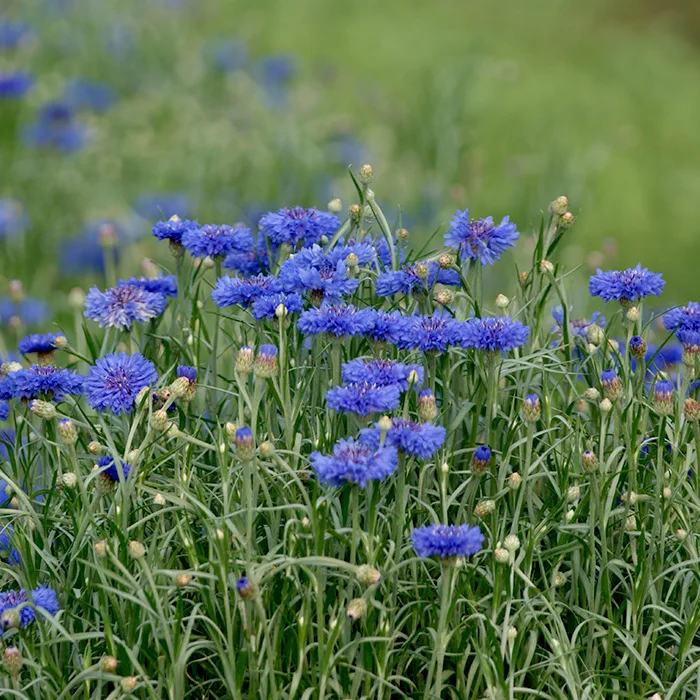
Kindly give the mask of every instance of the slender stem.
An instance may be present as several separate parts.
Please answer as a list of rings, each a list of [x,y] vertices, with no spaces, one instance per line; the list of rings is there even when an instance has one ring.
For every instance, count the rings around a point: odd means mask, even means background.
[[[439,700],[441,698],[443,683],[443,671],[444,659],[447,643],[447,620],[450,607],[452,571],[452,566],[448,564],[443,566],[441,580],[440,605],[439,619],[435,645],[424,696],[425,700],[435,699]],[[434,686],[431,692],[431,681],[434,677]]]

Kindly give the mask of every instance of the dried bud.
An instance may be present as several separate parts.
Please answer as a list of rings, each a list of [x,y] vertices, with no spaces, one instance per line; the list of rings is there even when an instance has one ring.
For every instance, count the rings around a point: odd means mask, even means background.
[[[102,657],[99,664],[100,670],[105,673],[115,673],[117,669],[118,665],[118,660],[112,656],[107,655]]]
[[[367,602],[361,598],[355,598],[348,605],[346,614],[349,619],[354,622],[360,619],[366,615],[368,607]]]
[[[182,588],[187,586],[191,583],[192,577],[189,573],[181,573],[176,576],[175,581],[177,587]]]
[[[567,212],[568,208],[568,198],[562,195],[558,197],[550,203],[549,208],[550,212],[555,215],[560,216]]]
[[[379,571],[370,565],[360,565],[356,572],[356,578],[363,584],[367,586],[376,585],[381,581],[381,575]]]
[[[141,559],[146,555],[146,550],[142,542],[135,540],[129,542],[127,550],[130,557],[137,560]]]
[[[496,504],[494,500],[483,500],[476,504],[474,509],[474,513],[477,517],[482,518],[494,512]]]
[[[451,269],[456,265],[456,260],[454,256],[450,254],[445,253],[440,255],[437,260],[438,266],[442,269]]]
[[[56,415],[56,409],[54,404],[50,402],[39,400],[32,400],[29,405],[29,409],[31,412],[44,420],[52,420]]]
[[[95,441],[91,441],[88,445],[88,452],[93,455],[99,455],[104,452],[104,448],[99,442]]]

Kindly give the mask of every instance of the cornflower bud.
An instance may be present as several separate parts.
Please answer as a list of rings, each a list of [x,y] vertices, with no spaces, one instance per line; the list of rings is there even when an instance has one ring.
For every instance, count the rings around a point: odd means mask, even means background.
[[[483,500],[476,504],[474,510],[474,514],[478,517],[482,518],[494,512],[496,504],[494,500]]]
[[[24,660],[20,651],[16,646],[7,646],[3,652],[2,663],[5,670],[12,678],[16,678],[19,674],[24,664]]]
[[[255,376],[263,378],[269,378],[273,376],[277,373],[277,347],[269,344],[265,344],[260,346],[258,353],[254,363],[254,372]]]
[[[438,292],[435,298],[438,303],[442,306],[446,306],[451,304],[454,300],[454,294],[449,290],[445,289]]]
[[[637,307],[634,306],[627,310],[626,315],[626,320],[631,323],[636,323],[640,318],[640,313]]]
[[[554,272],[554,266],[549,260],[544,259],[540,261],[539,266],[540,272],[544,274],[548,274],[552,275]]]
[[[437,418],[438,412],[436,399],[433,393],[430,389],[424,389],[419,393],[417,407],[418,416],[422,422],[432,422]]]
[[[568,211],[561,215],[560,222],[560,226],[565,229],[568,229],[572,227],[575,221],[575,217],[572,213]]]
[[[494,556],[497,562],[501,564],[506,564],[510,562],[511,557],[510,552],[506,549],[498,547],[494,551]]]
[[[192,579],[192,575],[185,573],[181,573],[176,576],[175,581],[177,587],[183,588],[189,585]]]
[[[103,656],[99,663],[100,670],[105,673],[115,673],[117,669],[118,665],[118,661],[115,657],[108,655]]]
[[[167,430],[168,426],[168,418],[167,411],[163,409],[159,409],[152,414],[150,421],[150,426],[154,431],[159,432],[163,432]]]
[[[609,398],[604,398],[599,405],[600,410],[603,414],[607,414],[611,411],[613,406]]]
[[[654,409],[659,416],[667,416],[672,414],[674,410],[673,385],[672,382],[665,380],[656,381],[654,392]]]
[[[700,420],[700,404],[694,399],[689,398],[685,400],[684,409],[684,414],[686,419],[691,422],[696,422]]]
[[[530,394],[525,397],[522,406],[522,414],[523,420],[527,423],[533,424],[537,422],[541,415],[541,406],[539,398],[536,394]]]
[[[88,452],[93,455],[98,455],[103,454],[104,448],[99,442],[95,441],[91,441],[88,445]]]
[[[239,349],[236,364],[236,372],[244,376],[248,375],[252,372],[254,363],[254,354],[252,349],[248,346],[244,346]]]
[[[508,478],[508,485],[509,489],[513,491],[517,491],[520,487],[522,483],[522,476],[517,472],[513,472]]]
[[[264,441],[260,446],[260,452],[261,456],[265,458],[269,458],[273,456],[275,452],[275,448],[273,443],[269,441]]]
[[[360,182],[366,185],[370,183],[374,176],[374,172],[372,166],[368,164],[362,165],[359,172]]]
[[[445,254],[440,255],[437,260],[438,266],[442,269],[451,269],[456,265],[456,260],[454,256],[450,254]]]
[[[471,473],[476,476],[482,476],[488,469],[491,458],[491,451],[489,447],[485,445],[481,445],[475,449],[471,462]]]
[[[252,600],[258,595],[258,589],[255,583],[250,579],[244,576],[239,578],[236,584],[236,588],[240,597],[244,600]]]
[[[65,472],[61,477],[61,482],[64,487],[70,489],[74,488],[77,484],[77,475],[73,472]]]
[[[507,308],[510,303],[510,301],[508,297],[502,294],[498,294],[495,301],[497,308],[502,310]]]
[[[69,419],[61,419],[58,424],[57,432],[59,441],[66,446],[72,446],[78,441],[78,433],[74,423]]]
[[[587,337],[590,343],[597,346],[603,342],[604,338],[604,331],[599,325],[595,324],[590,324],[586,331]]]
[[[141,541],[133,540],[129,542],[127,550],[130,557],[137,560],[142,559],[145,555],[146,551],[145,547]]]
[[[509,534],[504,540],[503,545],[505,549],[512,553],[516,551],[520,546],[520,542],[518,537],[514,534]]]
[[[623,390],[621,382],[613,368],[608,370],[604,370],[601,374],[601,382],[603,389],[603,393],[604,397],[614,403],[622,394]]]
[[[582,462],[583,470],[588,473],[592,473],[597,469],[598,465],[598,459],[595,453],[590,450],[586,450],[582,455]]]
[[[646,342],[639,336],[635,336],[630,339],[629,343],[629,347],[630,353],[635,359],[639,360],[643,359],[646,355],[648,347]]]
[[[360,619],[366,615],[368,607],[367,602],[361,598],[355,598],[348,605],[346,614],[349,619],[354,622]]]
[[[331,213],[337,214],[341,212],[343,208],[342,200],[338,198],[334,198],[328,202],[327,209]]]
[[[373,585],[377,585],[381,580],[381,575],[379,571],[373,567],[365,564],[358,567],[356,574],[356,578],[363,584],[368,586]]]
[[[597,389],[593,387],[588,387],[584,392],[583,397],[591,401],[597,401],[600,397],[600,393]]]
[[[558,197],[550,203],[549,208],[550,212],[555,215],[560,216],[567,212],[568,208],[568,198],[562,195]]]
[[[29,409],[31,412],[44,420],[52,420],[56,415],[56,409],[54,404],[50,402],[39,400],[32,400],[29,405]]]
[[[248,462],[252,460],[255,455],[255,444],[251,430],[247,427],[242,427],[236,430],[234,441],[239,459],[244,462]]]

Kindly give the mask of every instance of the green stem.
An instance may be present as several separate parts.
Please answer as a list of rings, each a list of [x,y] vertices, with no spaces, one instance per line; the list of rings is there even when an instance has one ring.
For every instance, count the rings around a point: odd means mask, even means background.
[[[441,580],[440,605],[439,619],[435,647],[424,695],[425,700],[440,700],[443,686],[443,671],[444,659],[447,643],[447,620],[450,607],[452,571],[452,565],[443,565]],[[431,681],[434,677],[434,688],[431,692]]]

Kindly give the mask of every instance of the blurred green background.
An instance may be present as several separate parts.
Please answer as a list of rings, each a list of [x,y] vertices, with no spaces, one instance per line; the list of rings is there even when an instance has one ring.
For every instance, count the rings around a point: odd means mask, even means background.
[[[22,100],[0,100],[0,197],[22,203],[30,221],[24,236],[4,236],[1,272],[6,281],[19,276],[31,294],[61,301],[73,285],[104,281],[84,249],[103,221],[113,222],[122,240],[121,274],[135,274],[144,255],[169,262],[147,233],[175,193],[198,221],[255,223],[259,212],[286,205],[324,206],[334,196],[350,204],[353,192],[345,168],[371,162],[376,170],[375,191],[394,221],[408,227],[415,245],[445,228],[455,210],[468,207],[475,217],[510,215],[524,235],[537,226],[550,199],[565,193],[578,220],[561,255],[568,266],[580,265],[581,295],[589,269],[643,264],[665,274],[667,304],[698,298],[693,261],[700,255],[700,137],[700,3],[641,0],[493,2],[466,0],[417,1],[253,0],[24,0],[2,4],[4,21],[26,20],[34,35],[19,48],[0,53],[0,72],[27,69],[35,75],[35,87]],[[105,111],[80,109],[75,118],[86,135],[84,147],[65,154],[55,147],[31,147],[22,136],[46,102],[61,99],[67,79],[96,80],[115,91],[115,100]],[[513,256],[529,254],[527,234]]]

